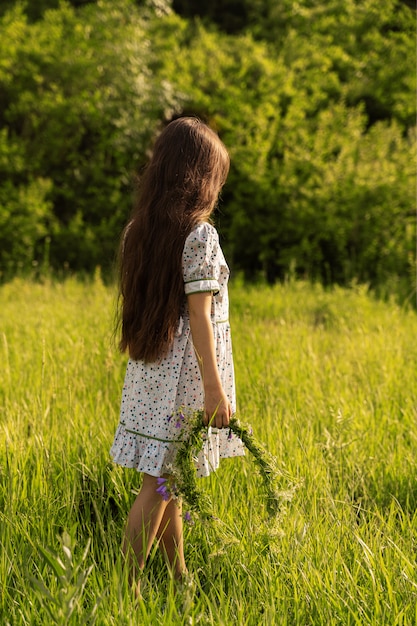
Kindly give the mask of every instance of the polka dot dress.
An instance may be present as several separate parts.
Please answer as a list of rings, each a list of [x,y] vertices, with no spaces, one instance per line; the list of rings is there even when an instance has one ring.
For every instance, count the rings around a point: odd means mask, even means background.
[[[200,373],[192,342],[187,304],[185,303],[173,344],[166,357],[152,364],[129,359],[122,394],[120,421],[110,453],[116,463],[157,477],[170,472],[181,440],[187,436],[187,425],[192,412],[204,407],[204,396]],[[227,287],[229,270],[220,247],[217,232],[212,225],[204,223],[197,226],[190,234],[185,243],[182,261],[185,294],[213,292],[211,316],[219,371],[223,387],[235,413],[236,408],[234,375],[230,326],[228,320],[229,305]],[[221,458],[244,455],[243,443],[227,429],[208,428],[203,448],[195,462],[198,476],[207,476],[218,467]]]

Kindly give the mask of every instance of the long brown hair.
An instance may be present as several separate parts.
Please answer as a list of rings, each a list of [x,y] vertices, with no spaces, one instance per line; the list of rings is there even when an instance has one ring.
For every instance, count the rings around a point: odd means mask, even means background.
[[[132,215],[122,234],[119,252],[119,322],[121,329],[120,349],[123,353],[127,349],[131,358],[151,362],[165,356],[171,345],[177,328],[182,306],[185,298],[181,264],[184,244],[187,236],[196,225],[209,219],[214,208],[220,191],[227,178],[230,163],[227,151],[217,134],[197,118],[183,117],[169,123],[156,140],[151,158],[139,182],[138,194]]]

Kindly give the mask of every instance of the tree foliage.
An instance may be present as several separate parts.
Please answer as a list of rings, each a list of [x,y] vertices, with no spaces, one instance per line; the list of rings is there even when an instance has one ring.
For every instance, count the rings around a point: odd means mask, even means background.
[[[399,276],[411,285],[415,254],[414,173],[415,120],[414,14],[406,4],[395,0],[379,3],[375,0],[282,1],[265,0],[213,3],[188,0],[128,0],[62,3],[44,0],[36,16],[21,4],[11,3],[0,22],[0,266],[3,277],[15,271],[17,266],[43,261],[46,249],[53,267],[91,270],[97,265],[111,267],[118,236],[130,210],[132,173],[144,162],[151,137],[160,123],[185,112],[200,115],[218,130],[232,154],[232,170],[216,217],[232,267],[250,276],[265,275],[271,282],[293,273],[330,282],[348,283],[352,278],[379,286]]]
[[[218,127],[232,154],[232,171],[223,197],[225,210],[219,217],[219,223],[226,238],[227,255],[236,268],[242,268],[248,276],[262,271],[270,281],[285,277],[291,271],[330,282],[348,282],[354,278],[374,284],[386,280],[391,273],[410,276],[414,246],[413,180],[414,174],[414,133],[392,112],[391,119],[370,121],[364,102],[352,107],[348,105],[345,85],[333,67],[334,61],[333,51],[325,52],[308,42],[303,54],[299,48],[296,60],[288,57],[288,47],[273,58],[269,44],[255,40],[251,34],[229,37],[207,29],[197,22],[190,26],[171,16],[152,38],[159,53],[156,58],[165,60],[164,68],[158,67],[163,76],[175,76],[180,89],[190,96],[189,110],[205,113],[211,124]]]
[[[70,265],[73,269],[94,268],[98,263],[108,265],[113,258],[118,235],[130,206],[130,179],[134,164],[142,160],[157,121],[173,108],[176,98],[167,84],[154,82],[149,71],[149,47],[143,17],[131,11],[131,3],[100,2],[78,13],[66,3],[58,10],[47,11],[41,21],[30,25],[20,8],[4,16],[2,32],[3,49],[0,79],[3,98],[1,115],[4,149],[14,160],[4,158],[5,183],[0,192],[11,208],[31,191],[35,193],[39,201],[38,215],[43,224],[33,231],[32,251],[39,255],[43,245],[42,234],[46,232],[51,239],[51,258],[55,266]],[[13,224],[15,235],[11,240],[4,229],[0,236],[12,245],[10,260],[18,257],[20,230]],[[20,212],[27,213],[29,208],[21,204]]]

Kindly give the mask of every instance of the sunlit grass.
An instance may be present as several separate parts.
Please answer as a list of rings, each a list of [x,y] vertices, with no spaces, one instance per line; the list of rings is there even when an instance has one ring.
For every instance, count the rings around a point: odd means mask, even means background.
[[[17,280],[0,288],[0,423],[2,444],[0,462],[0,624],[80,624],[93,612],[98,625],[165,624],[313,625],[320,624],[411,626],[416,623],[417,585],[415,548],[417,524],[417,409],[417,316],[391,303],[377,302],[362,288],[328,291],[299,282],[272,288],[231,284],[231,313],[240,418],[250,425],[283,467],[299,486],[274,527],[268,527],[258,478],[249,457],[225,461],[216,474],[203,483],[217,509],[218,526],[196,524],[186,530],[186,557],[197,587],[194,596],[175,595],[159,553],[155,550],[147,566],[143,603],[136,604],[130,595],[121,566],[120,545],[124,521],[140,479],[136,472],[114,467],[108,457],[116,424],[126,359],[116,351],[112,337],[115,293],[98,279],[87,284],[71,280],[40,285]]]

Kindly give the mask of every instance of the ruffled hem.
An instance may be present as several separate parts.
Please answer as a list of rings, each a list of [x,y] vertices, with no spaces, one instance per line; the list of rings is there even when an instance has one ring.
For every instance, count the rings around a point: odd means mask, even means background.
[[[124,467],[133,468],[140,472],[147,473],[157,478],[170,473],[175,462],[175,458],[180,442],[166,442],[130,433],[120,424],[117,429],[114,441],[110,453],[114,462]],[[196,473],[198,477],[205,477],[217,469],[221,459],[244,455],[244,446],[240,439],[234,435],[229,436],[229,429],[209,429],[202,449],[195,460]]]

